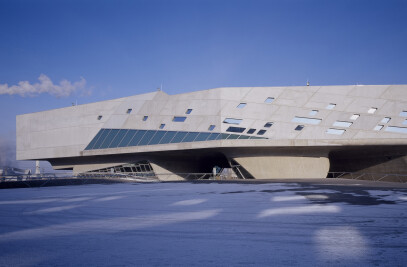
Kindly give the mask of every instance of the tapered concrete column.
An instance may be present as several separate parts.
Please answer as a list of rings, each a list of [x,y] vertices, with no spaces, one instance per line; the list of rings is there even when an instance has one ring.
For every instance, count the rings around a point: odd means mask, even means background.
[[[264,156],[260,157],[238,157],[232,158],[245,169],[256,179],[290,178],[326,178],[329,170],[329,159],[325,157],[317,157],[273,156]]]
[[[185,180],[184,178],[172,172],[165,168],[164,167],[152,162],[150,162],[151,167],[152,167],[155,174],[160,181],[181,181]]]

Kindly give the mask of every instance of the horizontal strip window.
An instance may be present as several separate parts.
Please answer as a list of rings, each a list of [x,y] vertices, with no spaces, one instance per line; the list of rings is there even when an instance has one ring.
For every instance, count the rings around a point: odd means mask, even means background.
[[[319,124],[322,120],[322,119],[313,118],[301,117],[294,117],[292,120],[292,122],[308,124],[312,124],[315,125]]]
[[[385,131],[389,132],[400,133],[407,133],[407,127],[401,127],[390,126],[386,127]]]
[[[117,129],[101,129],[84,150],[113,148],[138,146],[175,143],[194,142],[219,140],[248,139],[268,139],[263,137],[252,137],[245,135],[222,133],[200,132],[171,131],[149,130],[118,129]],[[231,128],[238,128],[231,131],[237,133],[243,132],[246,128],[234,127],[228,127]],[[258,134],[261,135],[264,130],[260,130]]]
[[[222,122],[225,123],[230,124],[234,124],[239,125],[241,123],[242,119],[228,118],[227,118]]]
[[[137,132],[137,130],[128,130],[126,134],[119,144],[118,147],[126,147],[129,143],[133,137]]]
[[[225,131],[229,132],[242,133],[244,132],[246,128],[238,127],[234,127],[232,126],[230,127]]]
[[[110,143],[109,148],[114,148],[119,146],[119,144],[125,136],[127,134],[128,130],[127,129],[125,130],[119,130],[119,133],[115,136],[114,140]]]
[[[345,131],[344,129],[335,129],[331,128],[327,130],[326,133],[329,134],[337,135],[341,135],[346,132]]]

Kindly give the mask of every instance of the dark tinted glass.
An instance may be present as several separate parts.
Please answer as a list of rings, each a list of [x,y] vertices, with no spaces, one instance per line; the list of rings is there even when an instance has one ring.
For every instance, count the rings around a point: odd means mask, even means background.
[[[249,136],[242,135],[237,139],[249,139]]]
[[[226,139],[238,139],[239,135],[232,134]]]
[[[171,143],[180,143],[184,138],[187,134],[187,132],[178,132],[174,138],[172,139]]]
[[[269,128],[270,127],[274,124],[272,122],[268,122],[263,126]]]
[[[208,141],[212,140],[216,140],[220,139],[220,133],[212,133],[207,140]]]
[[[177,117],[177,116],[173,118],[173,121],[176,122],[184,122],[186,119],[186,117]]]
[[[243,133],[246,128],[238,127],[234,127],[233,126],[229,127],[226,131],[231,132]]]
[[[252,134],[257,130],[252,128],[248,130],[247,133],[248,134]]]
[[[145,130],[138,130],[137,132],[131,140],[127,146],[137,146],[140,141],[144,135],[145,135],[147,131]]]
[[[189,132],[187,136],[184,138],[182,142],[193,142],[196,137],[197,137],[199,133],[197,132]]]
[[[110,144],[110,145],[107,147],[112,148],[118,147],[119,144],[122,140],[126,134],[128,130],[127,129],[123,129],[119,131],[119,132],[114,139]]]
[[[158,144],[162,138],[166,133],[166,131],[157,131],[157,132],[148,144],[149,145],[151,145]]]
[[[257,134],[258,135],[265,135],[263,134],[267,131],[265,130],[259,130]]]
[[[161,144],[165,144],[170,143],[170,142],[173,138],[177,132],[175,131],[168,131],[165,135],[161,140],[159,143]]]
[[[230,134],[221,133],[221,137],[219,138],[223,139],[227,139],[228,138]]]
[[[118,133],[120,131],[117,129],[112,129],[107,136],[104,141],[101,145],[100,147],[101,149],[108,148],[110,144]]]
[[[93,148],[94,149],[99,149],[101,145],[104,141],[106,137],[110,131],[112,129],[105,129],[103,133],[102,133],[100,137],[96,142]]]
[[[144,136],[143,137],[138,144],[138,146],[140,146],[147,145],[157,131],[153,130],[148,130]]]
[[[204,141],[208,139],[208,137],[212,134],[210,133],[199,133],[199,134],[195,140],[194,140],[195,142],[200,141]]]
[[[126,134],[119,144],[118,147],[126,147],[129,143],[130,141],[137,132],[137,130],[128,130]]]
[[[91,141],[85,149],[86,150],[92,149],[92,148],[101,135],[103,133],[104,129],[101,129]]]

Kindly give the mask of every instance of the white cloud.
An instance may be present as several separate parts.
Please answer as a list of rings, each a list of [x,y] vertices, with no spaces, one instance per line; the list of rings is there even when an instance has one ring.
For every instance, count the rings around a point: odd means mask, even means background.
[[[31,97],[36,96],[40,94],[47,93],[54,96],[59,97],[66,97],[77,91],[85,92],[86,79],[82,78],[78,81],[73,83],[67,80],[62,80],[59,84],[54,84],[48,76],[41,74],[38,79],[39,83],[32,84],[27,81],[21,81],[16,85],[8,86],[8,84],[0,84],[0,95],[6,94],[11,95],[19,95],[23,97],[29,96]]]

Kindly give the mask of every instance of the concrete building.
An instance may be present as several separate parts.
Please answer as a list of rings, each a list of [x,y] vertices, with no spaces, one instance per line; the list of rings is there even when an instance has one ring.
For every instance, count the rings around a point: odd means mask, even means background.
[[[17,160],[48,160],[55,169],[73,169],[74,173],[101,171],[133,170],[153,172],[161,179],[184,179],[186,173],[211,173],[214,166],[233,168],[239,177],[260,179],[275,178],[317,178],[326,177],[329,171],[339,171],[407,174],[407,85],[354,85],[350,86],[256,87],[219,88],[174,95],[169,95],[161,91],[106,101],[17,116]]]

